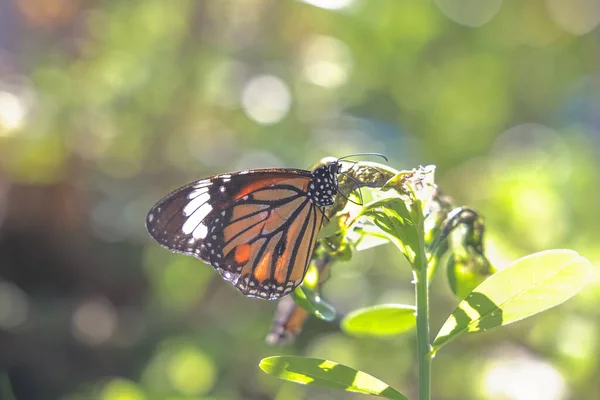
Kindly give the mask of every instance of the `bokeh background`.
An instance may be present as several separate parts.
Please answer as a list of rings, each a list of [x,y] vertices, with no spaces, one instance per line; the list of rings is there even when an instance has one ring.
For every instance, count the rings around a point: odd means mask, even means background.
[[[257,167],[308,167],[322,157],[369,151],[385,152],[395,169],[437,164],[437,181],[446,193],[478,210],[486,218],[488,256],[499,269],[520,256],[550,248],[573,248],[597,266],[585,290],[560,307],[507,327],[459,339],[436,356],[433,373],[433,399],[533,400],[599,399],[600,243],[600,2],[596,0],[303,0],[0,0],[0,399],[204,400],[231,399],[362,399],[362,395],[292,385],[263,374],[256,366],[262,356],[296,354],[336,360],[377,376],[409,396],[415,396],[415,336],[410,333],[384,340],[347,338],[335,325],[311,320],[293,345],[279,349],[264,342],[277,303],[245,298],[207,266],[194,259],[169,253],[150,239],[143,228],[146,211],[167,192],[190,181],[218,173]],[[356,254],[350,262],[336,264],[323,293],[341,312],[383,302],[414,302],[408,266],[389,245]],[[434,334],[457,303],[443,278],[433,284],[432,329]]]

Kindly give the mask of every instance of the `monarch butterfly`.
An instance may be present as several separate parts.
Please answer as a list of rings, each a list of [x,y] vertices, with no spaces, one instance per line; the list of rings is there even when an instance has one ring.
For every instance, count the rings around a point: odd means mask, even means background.
[[[218,175],[188,184],[170,193],[151,208],[146,218],[146,227],[151,236],[160,244],[170,250],[196,257],[212,265],[225,280],[229,281],[246,296],[272,300],[287,295],[303,281],[324,217],[324,210],[334,204],[338,189],[337,175],[341,173],[341,161],[354,155],[326,161],[311,171],[290,168],[256,169]],[[359,155],[375,155],[386,158],[379,154],[365,153]]]

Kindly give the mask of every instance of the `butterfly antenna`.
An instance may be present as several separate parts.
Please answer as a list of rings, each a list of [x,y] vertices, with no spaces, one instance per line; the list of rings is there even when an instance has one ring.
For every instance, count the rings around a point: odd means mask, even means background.
[[[352,200],[346,195],[338,189],[337,193],[339,194],[348,201],[349,201],[354,204],[359,205],[363,205]]]
[[[339,190],[336,192],[339,194],[348,201],[354,204],[359,205],[363,205],[361,204],[356,202],[350,199],[349,197]]]
[[[338,161],[353,157],[364,156],[374,156],[383,158],[386,162],[389,162],[388,158],[382,154],[378,153],[355,153],[357,154],[353,154],[338,158]]]
[[[340,174],[344,176],[353,181],[357,185],[356,189],[358,189],[360,200],[360,204],[353,201],[346,197],[349,201],[351,201],[355,204],[363,206],[364,202],[362,195],[362,192],[360,188],[361,183],[357,180],[351,176],[346,174],[347,173],[340,172]],[[339,190],[337,191],[340,193],[341,193]]]

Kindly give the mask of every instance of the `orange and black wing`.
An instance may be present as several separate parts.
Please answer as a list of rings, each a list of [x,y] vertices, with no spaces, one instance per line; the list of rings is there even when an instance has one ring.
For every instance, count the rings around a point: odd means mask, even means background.
[[[306,195],[313,176],[309,171],[290,169],[267,169],[246,171],[221,175],[196,182],[176,190],[157,203],[147,215],[146,226],[152,237],[168,249],[197,257],[210,264],[221,273],[224,279],[231,281],[244,295],[268,299],[276,299],[289,293],[302,282],[323,220],[323,213]]]

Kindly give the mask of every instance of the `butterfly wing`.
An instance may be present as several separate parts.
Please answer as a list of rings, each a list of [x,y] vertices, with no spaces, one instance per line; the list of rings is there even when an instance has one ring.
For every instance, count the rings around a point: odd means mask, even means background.
[[[168,249],[197,257],[210,264],[247,296],[274,299],[286,295],[302,282],[323,220],[323,213],[306,195],[313,175],[308,171],[291,169],[266,169],[245,171],[217,176],[196,182],[176,190],[157,203],[147,215],[146,226],[152,237]]]

